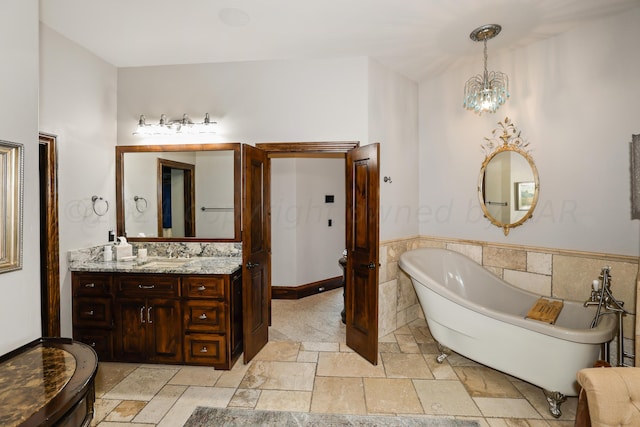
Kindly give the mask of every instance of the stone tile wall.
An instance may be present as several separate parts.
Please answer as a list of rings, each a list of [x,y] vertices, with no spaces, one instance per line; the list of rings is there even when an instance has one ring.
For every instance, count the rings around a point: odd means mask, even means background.
[[[379,308],[379,336],[384,336],[416,319],[424,317],[409,277],[398,266],[399,257],[405,251],[421,247],[440,247],[463,253],[499,277],[516,286],[541,295],[585,302],[590,296],[592,281],[598,278],[603,266],[611,266],[611,288],[614,296],[625,303],[625,309],[635,314],[637,294],[640,287],[640,278],[638,268],[639,260],[635,257],[616,255],[499,244],[486,242],[428,237],[416,237],[407,239],[383,242],[380,247]],[[630,353],[638,352],[640,327],[636,328],[636,315],[625,315],[624,322],[625,350]],[[633,364],[633,360],[627,359],[624,363]]]

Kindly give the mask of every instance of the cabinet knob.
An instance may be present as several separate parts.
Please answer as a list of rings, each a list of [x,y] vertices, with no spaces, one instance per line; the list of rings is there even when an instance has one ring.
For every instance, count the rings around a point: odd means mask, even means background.
[[[89,344],[91,347],[96,347],[96,343],[94,342],[93,342]]]
[[[95,288],[95,283],[88,283],[84,285],[86,289],[87,288]]]
[[[200,287],[199,285],[197,289],[198,291],[202,291],[206,290],[206,287],[204,285],[200,285]]]
[[[207,319],[207,317],[206,313],[202,313],[199,317],[199,319],[203,320]]]
[[[84,313],[88,315],[90,316],[93,316],[94,314],[94,310],[90,310]]]
[[[206,346],[203,346],[200,350],[201,353],[207,353],[208,351]]]
[[[155,285],[145,285],[139,284],[138,287],[140,289],[154,289],[155,287]]]

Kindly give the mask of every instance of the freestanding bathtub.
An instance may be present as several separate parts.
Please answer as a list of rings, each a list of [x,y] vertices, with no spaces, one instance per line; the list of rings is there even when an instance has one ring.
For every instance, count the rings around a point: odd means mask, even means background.
[[[617,327],[616,316],[602,315],[596,328],[589,328],[596,312],[595,307],[584,307],[583,303],[566,300],[555,324],[525,318],[528,311],[541,296],[518,288],[499,278],[466,256],[450,250],[435,248],[423,248],[404,252],[399,259],[399,266],[410,276],[433,337],[439,344],[475,361],[543,388],[551,413],[556,417],[561,416],[560,405],[567,396],[576,396],[579,390],[575,377],[578,370],[592,366],[599,357],[602,344],[611,341],[615,335]],[[444,350],[437,360],[443,362],[445,355]]]

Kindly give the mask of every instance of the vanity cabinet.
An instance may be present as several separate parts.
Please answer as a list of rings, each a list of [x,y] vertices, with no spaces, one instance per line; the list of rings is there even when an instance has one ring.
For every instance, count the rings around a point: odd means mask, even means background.
[[[233,275],[217,276],[195,276],[185,277],[182,282],[183,302],[183,324],[185,344],[185,362],[191,364],[200,364],[224,367],[229,367],[233,365],[242,351],[242,298],[241,277],[239,273]]]
[[[72,295],[73,301],[72,308],[73,338],[92,347],[96,352],[100,360],[111,360],[113,356],[112,333],[114,324],[113,313],[113,283],[111,274],[97,273],[73,273],[72,278]]]
[[[242,353],[242,294],[241,271],[230,274],[195,275],[173,274],[72,272],[73,294],[73,334],[75,339],[93,347],[101,360],[106,361],[206,365],[221,369],[230,369]]]

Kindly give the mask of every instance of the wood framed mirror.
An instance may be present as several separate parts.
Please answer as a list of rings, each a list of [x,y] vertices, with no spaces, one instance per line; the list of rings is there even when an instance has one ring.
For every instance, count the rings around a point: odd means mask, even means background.
[[[116,197],[117,235],[132,241],[241,241],[241,194],[240,143],[222,143],[216,144],[150,145],[116,146]]]
[[[486,138],[484,146],[486,156],[481,167],[478,183],[478,195],[481,207],[486,218],[493,224],[502,228],[505,236],[509,233],[510,229],[520,226],[532,217],[539,195],[539,178],[536,166],[526,149],[528,145],[522,138],[520,133],[509,119],[505,118],[504,122],[498,124],[502,127],[493,131],[494,138]],[[501,134],[496,137],[497,132],[501,129]]]

